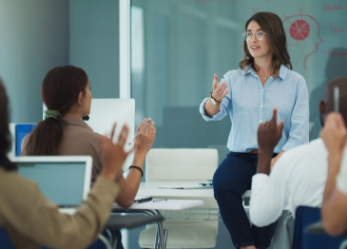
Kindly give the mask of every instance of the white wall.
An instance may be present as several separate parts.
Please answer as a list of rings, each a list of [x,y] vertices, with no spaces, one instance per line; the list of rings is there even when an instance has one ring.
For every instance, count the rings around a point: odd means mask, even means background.
[[[11,122],[21,123],[22,122],[36,122],[42,119],[42,102],[40,92],[42,80],[49,69],[55,66],[68,64],[69,26],[69,0],[0,0],[0,75],[4,81],[10,99],[11,117]]]
[[[70,39],[69,60],[70,64],[83,68],[88,75],[92,88],[93,98],[119,98],[119,6],[119,0],[70,0]]]

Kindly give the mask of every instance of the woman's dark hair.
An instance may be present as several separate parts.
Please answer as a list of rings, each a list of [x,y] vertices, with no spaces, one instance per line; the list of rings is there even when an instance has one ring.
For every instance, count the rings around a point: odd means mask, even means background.
[[[42,84],[41,93],[42,98],[48,110],[59,111],[62,116],[71,110],[72,106],[77,102],[81,90],[83,93],[88,83],[88,77],[84,70],[80,68],[72,66],[65,66],[63,67],[56,67],[50,70],[45,77]],[[27,144],[23,152],[24,155],[58,155],[59,146],[63,136],[63,131],[64,121],[60,118],[56,119],[52,118],[47,118],[39,123],[30,136]]]
[[[8,159],[7,154],[10,151],[11,147],[11,135],[10,133],[8,123],[9,125],[9,103],[5,88],[1,79],[0,80],[0,167],[6,170],[15,170],[17,169],[17,165],[13,163]]]
[[[292,69],[292,65],[290,61],[290,57],[287,48],[286,36],[284,30],[282,22],[278,15],[270,12],[258,12],[251,17],[245,24],[245,30],[247,31],[248,26],[251,21],[257,22],[261,29],[265,32],[269,42],[270,51],[272,52],[273,56],[272,61],[272,65],[273,77],[277,78],[279,74],[279,70],[282,64]],[[254,59],[248,50],[247,41],[244,41],[244,50],[245,54],[244,59],[239,64],[240,68],[246,70],[246,67],[250,66],[256,71],[258,71],[254,64]]]

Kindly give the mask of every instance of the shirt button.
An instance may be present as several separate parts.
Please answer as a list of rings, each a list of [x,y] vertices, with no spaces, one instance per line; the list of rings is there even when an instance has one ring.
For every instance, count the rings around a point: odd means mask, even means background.
[[[263,89],[260,90],[263,91]]]
[[[260,123],[263,121],[259,120],[259,124]]]
[[[263,107],[263,105],[260,105],[260,107]]]

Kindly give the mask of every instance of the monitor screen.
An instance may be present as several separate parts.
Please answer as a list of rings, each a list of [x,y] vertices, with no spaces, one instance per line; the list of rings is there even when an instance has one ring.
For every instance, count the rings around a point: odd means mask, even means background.
[[[84,186],[86,166],[86,162],[18,162],[18,173],[23,176],[31,180],[36,182],[39,188],[48,199],[60,206],[76,206],[81,204],[84,196]]]

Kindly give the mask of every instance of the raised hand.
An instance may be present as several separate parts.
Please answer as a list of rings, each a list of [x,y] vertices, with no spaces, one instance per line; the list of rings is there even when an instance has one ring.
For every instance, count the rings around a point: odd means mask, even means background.
[[[114,144],[113,142],[115,131],[117,124],[115,123],[112,130],[111,138],[107,138],[107,137],[103,135],[100,146],[100,150],[102,157],[103,171],[102,169],[101,175],[112,180],[116,179],[116,177],[120,171],[127,157],[132,151],[132,150],[125,152],[124,150],[124,146],[128,137],[129,129],[127,125],[123,126],[118,139],[117,143]]]
[[[138,126],[137,133],[136,131],[137,136],[135,140],[135,146],[134,144],[135,153],[142,153],[147,154],[147,153],[151,148],[154,142],[156,134],[156,130],[154,126],[154,123],[150,118],[148,119],[145,118],[142,123]]]
[[[323,128],[320,134],[320,136],[322,139],[330,155],[331,154],[338,153],[342,153],[343,150],[346,144],[347,136],[347,132],[345,124],[341,114],[334,113],[330,113],[327,117]]]
[[[279,141],[282,135],[283,126],[284,124],[284,120],[281,121],[279,125],[277,125],[277,108],[274,108],[272,118],[268,121],[259,125],[258,132],[257,131],[258,138],[258,142],[259,150],[262,151],[272,153],[275,147]]]
[[[223,81],[220,85],[218,82],[218,78],[217,74],[214,74],[214,77],[212,85],[212,89],[213,89],[212,93],[212,97],[219,102],[229,93],[229,90],[227,90],[228,85],[224,82]]]

